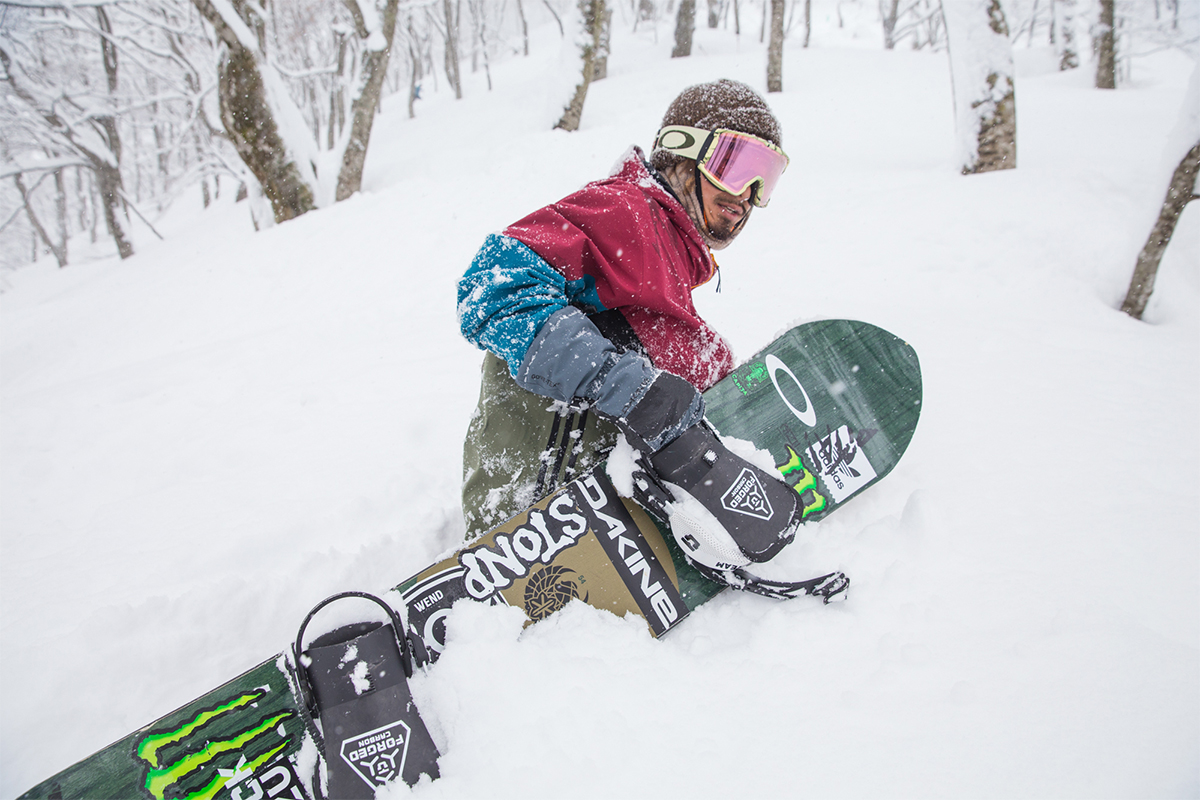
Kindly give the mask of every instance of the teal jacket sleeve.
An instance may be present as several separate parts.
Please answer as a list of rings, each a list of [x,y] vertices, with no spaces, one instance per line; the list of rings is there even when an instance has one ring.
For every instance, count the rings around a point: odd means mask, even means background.
[[[594,280],[589,276],[570,282],[527,245],[511,237],[494,234],[487,238],[458,285],[458,313],[461,331],[467,339],[477,346],[495,353],[506,361],[514,378],[537,333],[551,316],[571,304],[588,313],[606,310],[597,297]]]

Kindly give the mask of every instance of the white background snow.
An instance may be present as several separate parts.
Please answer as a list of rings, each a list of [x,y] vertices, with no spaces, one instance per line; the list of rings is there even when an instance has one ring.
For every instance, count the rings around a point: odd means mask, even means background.
[[[810,50],[789,39],[782,94],[771,95],[793,161],[772,202],[720,258],[723,278],[696,291],[699,308],[745,358],[795,321],[831,316],[868,320],[906,338],[922,357],[924,413],[910,450],[893,474],[829,520],[806,529],[787,557],[802,571],[844,569],[853,580],[848,601],[835,606],[725,594],[660,641],[641,622],[575,606],[523,632],[518,611],[467,605],[454,612],[447,655],[412,685],[442,752],[442,779],[411,792],[418,797],[1200,797],[1200,205],[1185,211],[1144,323],[1115,311],[1165,191],[1164,153],[1193,63],[1172,51],[1135,61],[1129,84],[1109,93],[1090,88],[1092,67],[1059,74],[1049,52],[1017,51],[1018,170],[967,177],[957,175],[947,55],[879,50],[877,27],[855,38],[822,15]],[[491,64],[495,90],[469,74],[463,101],[427,86],[413,121],[396,95],[376,122],[361,195],[257,234],[226,183],[219,206],[202,212],[197,192],[159,222],[163,243],[141,230],[134,259],[101,253],[59,271],[46,261],[1,276],[0,795],[8,798],[285,647],[310,607],[337,590],[385,591],[458,542],[460,445],[476,396],[480,355],[457,334],[454,284],[486,234],[606,173],[632,142],[648,147],[666,105],[684,85],[728,75],[764,89],[765,53],[756,36],[699,28],[693,57],[671,60],[669,26],[658,33],[617,25],[608,79],[592,86],[579,133],[548,131],[543,71],[557,60],[557,28],[538,29],[531,56]]]

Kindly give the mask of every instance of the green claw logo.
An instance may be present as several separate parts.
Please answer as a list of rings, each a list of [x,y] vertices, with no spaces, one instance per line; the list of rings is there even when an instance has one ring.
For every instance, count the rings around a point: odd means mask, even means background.
[[[266,691],[257,690],[241,694],[211,708],[203,709],[174,729],[152,731],[138,742],[135,749],[136,758],[148,765],[144,785],[151,797],[161,800],[184,798],[191,800],[211,800],[229,783],[251,774],[289,748],[293,742],[292,738],[277,731],[282,723],[295,716],[295,712],[287,711],[258,717],[246,727],[226,731],[231,721],[241,722],[242,716],[234,713],[252,706],[264,697]]]
[[[789,458],[785,463],[776,467],[794,489],[801,497],[803,507],[802,518],[806,518],[812,514],[823,510],[826,505],[826,498],[816,490],[817,485],[816,476],[805,467],[796,451],[789,445],[785,445]],[[799,473],[797,482],[792,483],[790,477],[795,473]]]

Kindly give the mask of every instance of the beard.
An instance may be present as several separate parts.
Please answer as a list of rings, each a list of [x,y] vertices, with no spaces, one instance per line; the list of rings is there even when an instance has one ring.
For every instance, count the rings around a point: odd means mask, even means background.
[[[661,173],[684,207],[708,247],[716,251],[723,250],[738,236],[748,220],[752,207],[736,222],[715,214],[706,214],[697,196],[695,162],[691,160],[682,160]]]
[[[734,221],[718,214],[715,223],[708,221],[714,215],[706,214],[702,234],[707,229],[707,238],[711,238],[717,245],[709,244],[714,249],[722,249],[730,244],[734,240],[744,227],[750,215],[749,208],[738,220]]]

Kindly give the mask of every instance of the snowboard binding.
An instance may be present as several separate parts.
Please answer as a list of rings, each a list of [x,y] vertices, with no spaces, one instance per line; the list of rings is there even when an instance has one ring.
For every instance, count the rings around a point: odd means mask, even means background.
[[[377,789],[398,778],[414,786],[423,773],[437,779],[439,752],[414,703],[407,681],[413,675],[413,655],[404,620],[394,608],[378,597],[365,592],[343,592],[327,598],[312,609],[301,624],[292,653],[299,698],[306,713],[306,726],[321,752],[325,776],[314,775],[313,789],[320,800],[326,796],[322,788],[327,785],[329,799],[372,800]],[[386,622],[358,622],[344,625],[315,638],[305,646],[305,632],[315,615],[332,602],[354,597],[373,602],[385,612]]]
[[[803,520],[799,496],[784,482],[731,452],[708,425],[700,422],[648,458],[650,467],[634,476],[640,500],[669,525],[675,540],[700,572],[711,579],[737,589],[779,599],[808,595],[821,596],[826,603],[843,597],[850,581],[840,571],[802,582],[780,582],[760,578],[744,569],[751,564],[769,561],[793,540]]]

